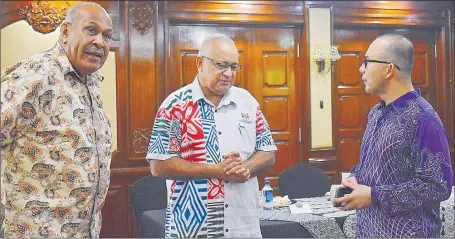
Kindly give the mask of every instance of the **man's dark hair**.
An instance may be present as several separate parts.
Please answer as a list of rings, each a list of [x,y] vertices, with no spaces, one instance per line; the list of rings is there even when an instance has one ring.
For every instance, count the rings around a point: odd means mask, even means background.
[[[389,61],[395,64],[400,67],[400,73],[404,76],[408,78],[411,74],[414,61],[414,50],[412,42],[407,38],[403,36],[395,34],[386,34],[380,36],[376,39],[384,40],[386,42],[386,46],[382,54],[385,60]]]

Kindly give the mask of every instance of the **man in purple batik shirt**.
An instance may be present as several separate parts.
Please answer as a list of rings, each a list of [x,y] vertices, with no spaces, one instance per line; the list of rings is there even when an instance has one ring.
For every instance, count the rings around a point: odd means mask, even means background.
[[[360,161],[352,170],[350,177],[342,182],[344,186],[354,189],[352,193],[332,201],[336,203],[345,203],[342,210],[357,210],[357,220],[356,237],[440,237],[441,220],[439,212],[440,202],[450,197],[453,180],[453,175],[450,158],[447,135],[439,117],[431,105],[420,95],[420,91],[413,88],[411,78],[414,54],[413,45],[407,38],[396,35],[384,35],[377,38],[369,47],[365,55],[365,60],[359,69],[367,92],[383,99],[369,113],[366,129],[362,141]]]

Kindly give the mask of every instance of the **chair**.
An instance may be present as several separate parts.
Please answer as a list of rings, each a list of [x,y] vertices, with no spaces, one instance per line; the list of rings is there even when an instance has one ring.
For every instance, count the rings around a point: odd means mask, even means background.
[[[134,211],[137,221],[139,219],[143,212],[150,210],[166,209],[167,203],[167,196],[166,179],[156,177],[149,175],[135,182],[132,186],[130,193]]]
[[[324,171],[308,164],[303,164],[301,163],[290,168],[280,174],[278,180],[278,184],[281,196],[288,195],[288,197],[292,199],[299,198],[303,198],[323,196],[330,190],[330,183],[328,178]]]

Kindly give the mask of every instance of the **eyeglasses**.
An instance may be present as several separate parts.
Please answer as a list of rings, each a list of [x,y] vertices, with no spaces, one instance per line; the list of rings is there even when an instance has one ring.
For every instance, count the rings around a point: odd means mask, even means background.
[[[230,64],[227,62],[220,62],[212,59],[205,56],[203,56],[201,57],[207,59],[212,62],[215,67],[219,70],[225,70],[229,68],[229,66],[232,72],[237,72],[243,66],[240,64],[235,62],[231,64]]]
[[[365,59],[364,62],[365,69],[367,66],[369,61],[370,62],[380,63],[387,64],[393,64],[398,70],[402,70],[401,69],[399,66],[392,62],[383,61],[375,60]]]

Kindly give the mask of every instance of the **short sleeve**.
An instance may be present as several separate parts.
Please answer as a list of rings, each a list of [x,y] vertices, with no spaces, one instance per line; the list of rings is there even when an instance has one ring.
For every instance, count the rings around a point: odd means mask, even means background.
[[[255,145],[256,150],[265,151],[273,151],[277,150],[277,146],[276,148],[270,129],[270,128],[259,106],[256,109],[256,147]]]
[[[180,157],[180,133],[181,131],[179,121],[172,116],[171,113],[173,106],[167,104],[168,100],[165,100],[159,109],[155,118],[154,125],[150,139],[147,153],[146,158],[147,161],[154,160],[165,160],[169,159],[173,157]]]

